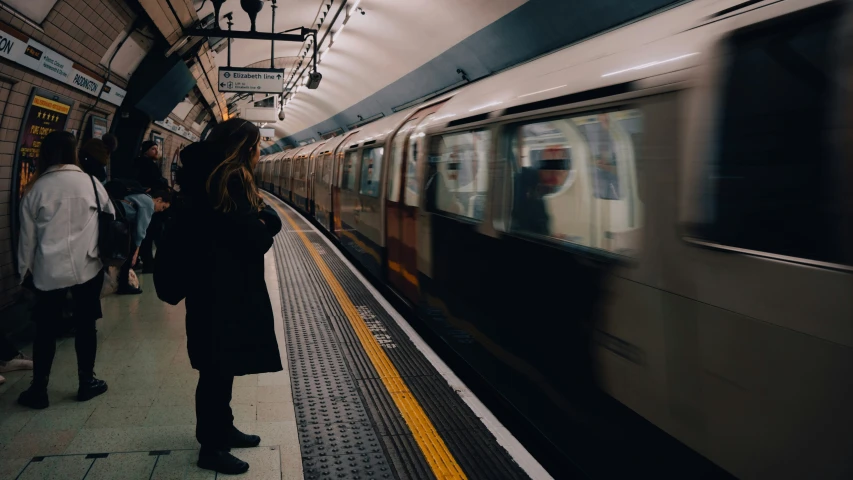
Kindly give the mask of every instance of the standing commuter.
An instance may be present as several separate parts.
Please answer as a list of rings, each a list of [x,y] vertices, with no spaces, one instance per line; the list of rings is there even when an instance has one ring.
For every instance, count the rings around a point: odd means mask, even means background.
[[[159,148],[156,142],[150,141],[144,141],[140,148],[140,156],[135,159],[133,165],[133,179],[151,192],[165,190],[169,190],[168,180],[162,176],[161,168],[157,162],[160,155]],[[152,217],[145,237],[140,245],[139,258],[143,266],[142,273],[149,273],[153,267],[153,246],[160,236],[164,223],[164,214],[158,213]]]
[[[128,256],[119,273],[117,294],[142,294],[141,288],[131,286],[129,282],[130,271],[139,258],[140,248],[149,230],[149,226],[155,213],[160,213],[169,208],[171,201],[171,194],[166,191],[160,190],[151,193],[131,194],[121,200],[125,213],[126,218],[133,232],[133,254]]]
[[[93,176],[102,183],[105,183],[107,179],[107,166],[109,163],[111,151],[108,145],[102,140],[93,138],[87,141],[80,150],[79,161],[82,170],[86,173]]]
[[[273,210],[264,207],[252,173],[260,158],[260,131],[252,122],[235,118],[217,125],[205,141],[190,145],[182,151],[181,191],[183,197],[181,209],[174,212],[175,221],[186,226],[192,238],[182,238],[195,254],[185,264],[193,279],[186,294],[186,322],[188,353],[193,367],[200,372],[196,395],[197,439],[201,445],[198,467],[228,474],[238,474],[248,470],[248,464],[230,454],[229,448],[253,447],[261,443],[258,436],[244,434],[235,428],[230,405],[234,376],[280,371],[282,366],[275,335],[273,313],[264,278],[264,255],[272,247],[274,235],[281,229],[281,221]]]
[[[95,322],[102,316],[100,298],[103,279],[103,267],[98,254],[98,200],[104,212],[115,213],[106,191],[101,184],[85,173],[78,166],[75,137],[70,132],[56,131],[46,136],[42,143],[35,176],[28,186],[21,203],[21,226],[18,253],[19,273],[23,282],[31,280],[36,294],[36,304],[33,314],[36,325],[36,337],[33,348],[34,368],[32,386],[19,396],[18,403],[41,410],[49,405],[47,386],[56,347],[56,336],[63,319],[64,300],[70,291],[73,301],[73,317],[76,327],[75,345],[79,379],[78,400],[84,401],[106,392],[107,384],[93,376],[97,344]]]

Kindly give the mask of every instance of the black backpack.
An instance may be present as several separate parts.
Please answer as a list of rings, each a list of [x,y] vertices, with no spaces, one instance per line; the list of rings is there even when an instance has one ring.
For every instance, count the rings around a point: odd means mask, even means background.
[[[95,196],[98,213],[98,221],[99,235],[98,240],[99,256],[104,266],[120,266],[126,262],[131,249],[131,230],[125,216],[124,210],[117,201],[111,200],[116,210],[116,216],[106,212],[101,209],[100,198],[95,183],[95,178],[90,176]]]
[[[129,195],[146,193],[148,189],[144,187],[137,181],[129,179],[119,178],[109,180],[105,185],[105,188],[111,199],[119,201],[124,199]]]

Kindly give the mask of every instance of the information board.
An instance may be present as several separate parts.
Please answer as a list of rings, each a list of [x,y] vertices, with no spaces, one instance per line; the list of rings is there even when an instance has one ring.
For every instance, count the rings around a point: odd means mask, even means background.
[[[283,90],[284,74],[284,69],[265,69],[251,68],[219,67],[219,92],[260,93],[281,94]]]

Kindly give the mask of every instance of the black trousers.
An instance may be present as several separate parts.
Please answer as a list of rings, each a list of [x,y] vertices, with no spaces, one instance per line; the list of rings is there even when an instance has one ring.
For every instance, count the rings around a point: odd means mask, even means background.
[[[133,253],[135,249],[135,245],[131,251],[128,255],[127,259],[122,265],[118,277],[118,288],[127,287],[129,284],[129,279],[130,271],[132,268]]]
[[[214,371],[201,370],[199,374],[199,379],[196,392],[196,414],[197,418],[196,437],[203,448],[216,450],[228,448],[228,434],[233,426],[233,417],[230,405],[234,377]]]
[[[50,373],[56,350],[56,339],[63,329],[63,308],[69,290],[73,301],[73,318],[76,328],[75,345],[78,369],[78,375],[83,378],[92,378],[97,349],[96,322],[102,316],[100,296],[104,278],[103,270],[90,280],[82,284],[56,290],[36,292],[36,303],[33,314],[36,325],[36,336],[33,347],[34,380],[46,382]]]
[[[16,347],[10,342],[8,340],[5,335],[0,335],[0,361],[8,361],[12,359],[20,353]]]

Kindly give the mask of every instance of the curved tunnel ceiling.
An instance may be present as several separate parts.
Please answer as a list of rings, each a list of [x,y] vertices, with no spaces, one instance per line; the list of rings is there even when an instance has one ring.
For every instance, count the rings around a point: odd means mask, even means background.
[[[474,80],[632,20],[666,6],[684,2],[675,0],[515,0],[350,0],[332,27],[334,42],[318,67],[324,78],[317,90],[301,87],[285,107],[285,120],[276,122],[276,133],[285,137],[281,143],[295,144],[359,121],[379,114],[390,115],[395,107],[455,84],[462,80],[456,69],[462,69],[470,80]],[[343,0],[278,0],[275,31],[280,32],[301,26],[316,27],[322,13],[329,11],[321,30],[320,39]],[[232,46],[231,66],[266,65],[270,57],[270,41],[235,40]],[[289,75],[307,46],[294,43],[276,42],[275,57],[283,57]],[[238,0],[227,0],[220,13],[234,12],[234,30],[249,30],[250,23]],[[257,30],[270,31],[271,11],[268,0],[257,18]],[[346,12],[353,10],[353,3],[364,10],[364,15],[354,12],[340,32]],[[202,18],[214,11],[208,1],[197,14]],[[217,65],[226,66],[226,49],[215,56]],[[318,51],[326,50],[328,38]]]

